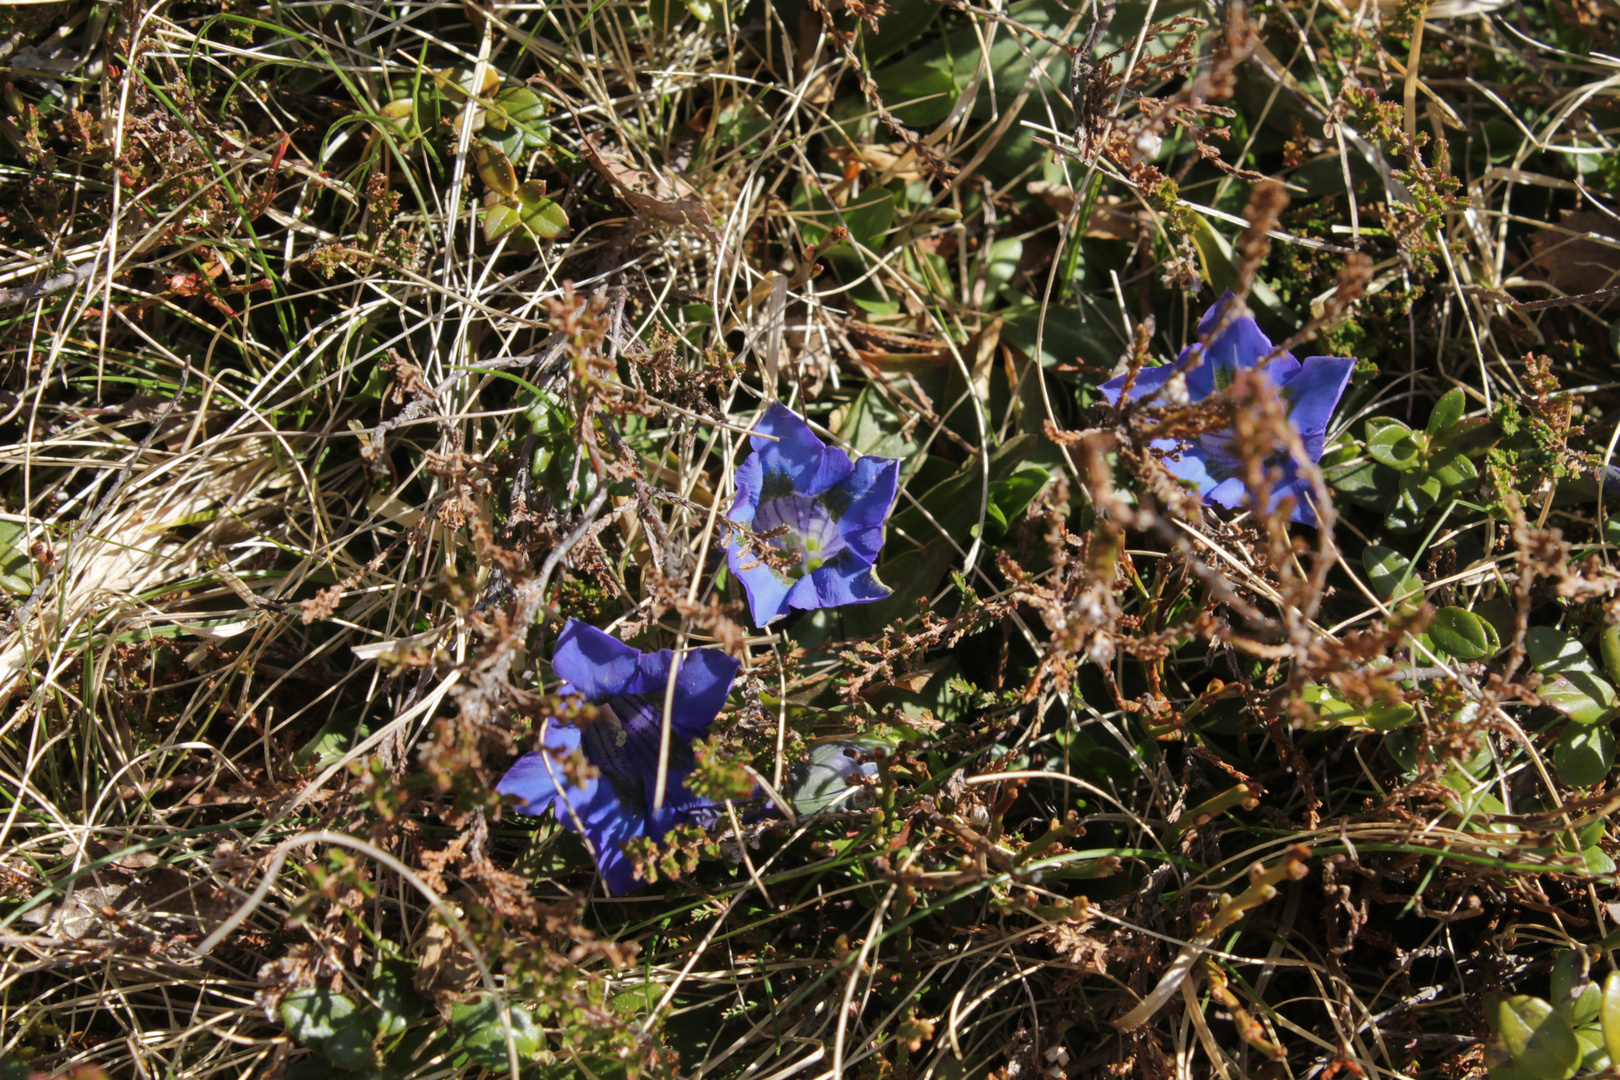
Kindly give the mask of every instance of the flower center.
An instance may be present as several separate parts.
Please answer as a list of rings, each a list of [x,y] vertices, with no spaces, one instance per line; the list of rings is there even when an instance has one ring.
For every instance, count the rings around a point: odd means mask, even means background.
[[[792,494],[762,503],[756,513],[754,528],[764,533],[787,525],[786,534],[773,540],[772,544],[780,550],[800,557],[803,573],[813,572],[838,556],[847,547],[835,518],[817,498],[796,494]]]
[[[585,757],[609,781],[621,805],[637,808],[643,807],[656,782],[662,723],[662,696],[620,695],[596,704],[596,721],[581,724],[581,749]],[[678,735],[672,734],[669,767],[672,774],[690,770],[692,753]]]

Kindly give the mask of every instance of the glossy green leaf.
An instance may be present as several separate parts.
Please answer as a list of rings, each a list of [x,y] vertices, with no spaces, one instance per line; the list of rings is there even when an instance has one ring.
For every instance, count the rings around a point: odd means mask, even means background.
[[[1580,1068],[1583,1073],[1597,1073],[1608,1069],[1610,1058],[1604,1045],[1601,1029],[1595,1026],[1577,1027],[1576,1034],[1582,1053]],[[1591,988],[1596,994],[1596,987]]]
[[[1364,459],[1333,467],[1324,467],[1324,477],[1336,492],[1358,505],[1371,509],[1380,510],[1387,508],[1398,490],[1400,473],[1376,461]]]
[[[415,98],[407,96],[391,100],[379,109],[380,125],[406,139],[414,138],[421,132],[416,118],[417,106]]]
[[[1531,627],[1526,636],[1525,647],[1532,664],[1547,678],[1535,692],[1544,702],[1579,723],[1590,724],[1608,717],[1616,709],[1617,699],[1613,686],[1600,676],[1586,649],[1570,635],[1549,627]]]
[[[281,1016],[290,1037],[340,1068],[359,1071],[371,1067],[375,1061],[373,1046],[376,1028],[372,1013],[344,995],[322,988],[309,988],[292,992],[282,1001]]]
[[[545,119],[548,109],[544,99],[527,87],[510,87],[499,92],[488,107],[482,137],[510,159],[521,159],[530,151],[549,144],[551,140],[551,129]]]
[[[1611,715],[1615,702],[1613,689],[1605,682],[1594,678],[1578,676],[1573,677],[1557,676],[1542,683],[1535,692],[1542,702],[1562,713],[1578,724],[1594,724]]]
[[[1612,769],[1615,753],[1615,739],[1610,725],[1606,723],[1585,724],[1571,723],[1565,725],[1554,746],[1554,764],[1561,782],[1572,787],[1590,787],[1603,781]]]
[[[1312,685],[1305,688],[1305,699],[1312,704],[1323,727],[1334,726],[1364,727],[1382,731],[1393,731],[1407,726],[1417,718],[1416,709],[1402,702],[1391,705],[1375,704],[1359,707],[1346,701],[1330,688]]]
[[[426,1002],[413,987],[414,965],[400,960],[383,960],[374,965],[370,993],[378,1012],[376,1024],[380,1038],[391,1039],[402,1034],[414,1022],[425,1014]]]
[[[1432,641],[1449,655],[1461,660],[1481,660],[1500,650],[1500,643],[1492,626],[1469,611],[1460,607],[1448,606],[1438,610],[1426,629]]]
[[[1587,982],[1588,962],[1584,952],[1577,949],[1567,949],[1557,955],[1549,979],[1549,1001],[1556,1007],[1563,1003]]]
[[[1602,1029],[1606,1048],[1612,1060],[1620,1060],[1620,969],[1609,973],[1604,980],[1599,1010],[1599,1019]]]
[[[1432,439],[1432,446],[1472,456],[1476,456],[1497,443],[1501,436],[1500,429],[1487,417],[1463,418]]]
[[[1580,1047],[1568,1018],[1542,999],[1527,995],[1496,998],[1488,1006],[1488,1015],[1515,1064],[1541,1080],[1563,1080],[1573,1074],[1581,1056]]]
[[[502,202],[487,206],[483,213],[482,227],[486,242],[494,243],[522,226],[522,218],[518,208]]]
[[[1507,1050],[1493,1042],[1486,1045],[1484,1053],[1484,1060],[1490,1080],[1539,1080],[1517,1064]]]
[[[492,144],[481,142],[473,147],[473,158],[479,176],[490,189],[503,196],[513,196],[516,192],[518,182],[514,168],[506,154]]]
[[[1387,601],[1406,599],[1421,600],[1423,586],[1405,555],[1393,549],[1379,545],[1369,545],[1363,552],[1362,561],[1368,577],[1368,582],[1380,599]]]
[[[28,551],[29,544],[26,527],[22,523],[0,520],[0,590],[25,595],[31,592],[33,587],[33,578]]]
[[[1392,532],[1403,533],[1415,531],[1423,525],[1426,516],[1437,504],[1443,491],[1438,480],[1420,473],[1407,473],[1402,475],[1395,500],[1386,514],[1385,524]]]
[[[520,221],[530,234],[540,239],[553,239],[568,231],[570,226],[566,214],[558,204],[545,198],[536,203],[523,207],[519,212]]]
[[[1428,475],[1438,480],[1447,493],[1458,494],[1471,490],[1478,485],[1479,473],[1473,461],[1465,455],[1454,451],[1450,451],[1432,458],[1427,469]]]
[[[1577,1027],[1589,1023],[1597,1017],[1601,1003],[1601,990],[1597,982],[1587,981],[1575,996],[1569,1008],[1570,1019]]]
[[[1431,411],[1425,430],[1429,435],[1436,435],[1447,430],[1461,419],[1466,407],[1466,397],[1461,388],[1453,388],[1440,398]]]
[[[482,993],[471,1001],[452,1005],[451,1023],[459,1035],[459,1044],[472,1062],[484,1068],[503,1073],[508,1069],[506,1030],[497,1001],[492,994]],[[520,1064],[530,1061],[543,1045],[543,1031],[526,1009],[510,1004],[508,1009],[513,1037]]]
[[[1423,448],[1416,434],[1397,421],[1382,427],[1368,437],[1366,445],[1369,456],[1382,464],[1399,471],[1408,471],[1417,467]]]

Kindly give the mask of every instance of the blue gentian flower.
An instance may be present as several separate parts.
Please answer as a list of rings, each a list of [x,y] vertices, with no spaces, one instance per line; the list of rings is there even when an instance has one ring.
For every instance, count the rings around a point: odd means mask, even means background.
[[[644,654],[588,624],[570,618],[559,635],[551,666],[563,682],[559,692],[580,694],[596,708],[596,718],[575,724],[550,721],[543,735],[545,751],[527,754],[514,764],[497,785],[498,792],[517,797],[520,812],[537,816],[552,808],[563,825],[588,839],[605,883],[613,894],[624,894],[642,885],[622,847],[626,841],[644,835],[659,840],[676,824],[712,821],[715,804],[691,793],[682,782],[694,770],[691,742],[703,736],[724,704],[740,667],[739,662],[716,649],[697,649],[684,654],[675,680],[669,765],[662,809],[654,809],[663,708],[673,654],[667,649]],[[577,751],[601,774],[581,785],[569,784],[561,761]]]
[[[786,615],[791,608],[811,609],[877,601],[892,591],[876,579],[872,568],[883,542],[883,526],[897,495],[899,460],[868,455],[852,463],[845,451],[824,444],[801,418],[779,403],[773,403],[753,429],[752,453],[736,471],[737,497],[728,517],[763,534],[785,525],[787,534],[771,541],[777,549],[799,560],[786,574],[775,570],[731,538],[728,556],[729,567],[747,590],[753,621],[762,628]]]
[[[1347,358],[1309,357],[1302,363],[1286,352],[1273,354],[1274,346],[1229,290],[1204,315],[1199,324],[1200,338],[1214,331],[1228,305],[1239,305],[1236,313],[1191,366],[1181,369],[1199,347],[1195,343],[1182,352],[1176,364],[1140,370],[1129,395],[1134,400],[1162,390],[1180,368],[1184,373],[1187,402],[1199,402],[1229,388],[1238,369],[1254,369],[1264,360],[1263,374],[1282,399],[1311,464],[1321,460],[1327,426],[1348,382],[1356,361]],[[1210,432],[1189,442],[1172,439],[1153,440],[1153,447],[1174,452],[1163,461],[1171,473],[1196,488],[1205,502],[1236,509],[1248,498],[1229,432]],[[1294,498],[1293,521],[1314,525],[1318,520],[1310,498],[1314,490],[1287,449],[1279,446],[1266,464],[1282,475],[1271,495],[1271,507],[1287,496]],[[1126,377],[1117,377],[1101,387],[1110,404],[1119,405]],[[1179,404],[1161,393],[1155,404]]]

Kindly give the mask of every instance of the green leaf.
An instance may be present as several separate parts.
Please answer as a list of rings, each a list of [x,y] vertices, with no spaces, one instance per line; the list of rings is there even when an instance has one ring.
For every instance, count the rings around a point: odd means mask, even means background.
[[[1436,403],[1431,412],[1425,430],[1431,436],[1444,432],[1461,419],[1466,407],[1466,397],[1461,388],[1453,388]]]
[[[1609,717],[1618,703],[1614,687],[1600,676],[1585,648],[1573,636],[1549,627],[1532,627],[1526,635],[1525,647],[1532,664],[1547,678],[1535,692],[1545,703],[1579,723],[1590,724]]]
[[[900,121],[910,127],[935,125],[950,113],[962,89],[947,59],[943,64],[903,61],[888,65],[878,72],[875,79],[883,101]]]
[[[1515,1064],[1540,1080],[1563,1080],[1573,1074],[1581,1056],[1580,1047],[1568,1018],[1541,999],[1526,994],[1496,999],[1487,1006],[1488,1015]]]
[[[377,1026],[380,1038],[391,1039],[404,1033],[410,1024],[421,1018],[425,1012],[426,1002],[413,987],[414,965],[400,960],[381,960],[374,965],[370,992],[378,1010]]]
[[[1583,986],[1570,1005],[1569,1012],[1572,1023],[1578,1026],[1587,1024],[1597,1017],[1601,1003],[1601,990],[1597,983],[1589,981]]]
[[[1375,510],[1387,509],[1396,494],[1401,474],[1376,461],[1364,459],[1324,469],[1324,477],[1334,490],[1358,505]]]
[[[0,590],[26,595],[33,590],[33,578],[28,551],[27,528],[23,523],[0,520]]]
[[[1010,298],[1011,302],[1003,313],[1002,342],[1033,358],[1038,336],[1040,341],[1040,364],[1044,367],[1072,364],[1078,357],[1106,370],[1112,368],[1120,354],[1131,343],[1119,336],[1109,324],[1094,315],[1088,320],[1081,308],[1053,305],[1044,313],[1039,303],[1027,298]]]
[[[362,725],[357,730],[355,713],[351,710],[345,716],[335,717],[326,723],[302,746],[292,756],[292,764],[299,768],[313,767],[318,770],[326,768],[341,758],[357,738],[364,738],[370,735],[370,729]]]
[[[1567,949],[1557,954],[1549,979],[1549,1002],[1557,1008],[1571,998],[1576,990],[1587,984],[1588,961],[1583,950]]]
[[[490,143],[481,142],[473,148],[474,162],[479,176],[490,189],[503,196],[512,197],[516,192],[518,183],[515,171],[507,155]]]
[[[1477,468],[1470,458],[1458,452],[1448,452],[1431,458],[1427,470],[1427,474],[1440,482],[1446,494],[1454,495],[1469,491],[1478,485],[1479,476]]]
[[[900,459],[902,477],[909,477],[916,466],[922,465],[921,445],[917,440],[914,426],[911,432],[907,431],[906,419],[896,408],[891,399],[869,383],[859,393],[847,411],[843,413],[836,434],[858,455],[876,454]]]
[[[1575,1033],[1581,1047],[1582,1055],[1580,1069],[1586,1073],[1596,1073],[1609,1069],[1610,1058],[1603,1044],[1601,1030],[1594,1025],[1577,1029]],[[1591,989],[1596,993],[1595,984]]]
[[[1417,467],[1423,447],[1415,433],[1398,421],[1390,420],[1374,429],[1372,420],[1368,422],[1369,434],[1366,443],[1368,454],[1378,462],[1403,473]]]
[[[987,296],[994,295],[1010,283],[1020,263],[1023,252],[1023,240],[1017,237],[1006,237],[998,240],[991,246],[986,259],[984,272]]]
[[[1602,1027],[1605,1046],[1612,1060],[1620,1061],[1620,970],[1610,972],[1604,981],[1599,1011],[1599,1019]]]
[[[1311,703],[1324,727],[1333,725],[1363,727],[1384,731],[1394,731],[1407,726],[1418,717],[1415,708],[1404,703],[1358,707],[1346,701],[1330,688],[1308,685],[1304,692],[1307,701]]]
[[[1385,523],[1392,532],[1403,533],[1415,531],[1421,527],[1426,516],[1436,505],[1442,493],[1440,481],[1420,473],[1408,473],[1401,476],[1396,499],[1386,514]]]
[[[1572,787],[1590,787],[1603,781],[1612,769],[1615,755],[1615,739],[1610,725],[1605,723],[1587,724],[1571,723],[1565,725],[1554,746],[1554,764],[1561,782]]]
[[[484,236],[487,242],[493,243],[522,226],[522,219],[518,209],[505,203],[496,203],[484,209],[482,224]]]
[[[559,205],[548,199],[541,199],[534,204],[524,206],[519,213],[520,221],[530,234],[540,239],[553,239],[567,231],[570,225],[566,214]]]
[[[894,198],[885,188],[870,188],[851,198],[841,207],[835,208],[823,193],[802,187],[794,191],[793,208],[800,212],[799,228],[806,245],[818,244],[840,223],[848,228],[851,240],[875,251],[881,251],[883,247],[882,237],[891,227],[894,217]],[[836,263],[840,259],[847,259],[852,263],[859,263],[851,249],[842,246],[827,254],[827,258]]]
[[[1492,655],[1500,650],[1500,644],[1493,626],[1461,607],[1449,606],[1438,610],[1426,629],[1432,641],[1452,657],[1463,660],[1480,660]]]
[[[858,767],[854,756],[874,750],[876,740],[834,740],[814,746],[808,761],[799,764],[790,772],[785,791],[795,811],[801,815],[809,816],[831,809],[859,809],[872,805],[871,789],[851,785],[848,779]]]
[[[1363,552],[1362,561],[1368,576],[1368,581],[1381,600],[1387,601],[1414,600],[1421,601],[1423,584],[1413,571],[1410,562],[1403,554],[1390,548],[1378,545],[1369,545]]]
[[[0,1080],[28,1080],[34,1074],[28,1063],[9,1055],[0,1055]]]
[[[451,1011],[451,1024],[460,1035],[459,1043],[472,1062],[492,1071],[505,1072],[508,1068],[506,1032],[495,996],[484,992],[471,1001],[454,1004]],[[530,1061],[542,1046],[543,1032],[530,1013],[515,1005],[509,1005],[509,1012],[512,1032],[520,1064]]]
[[[988,487],[987,525],[994,520],[998,526],[989,530],[989,539],[997,543],[1004,537],[1006,528],[1021,514],[1046,486],[1051,478],[1045,469],[1035,465],[1022,466],[1009,480],[992,482]]]
[[[1434,438],[1431,442],[1432,446],[1471,456],[1476,456],[1497,443],[1501,436],[1500,430],[1487,416],[1462,419]]]
[[[370,1012],[343,995],[324,988],[310,988],[292,992],[282,1002],[281,1015],[289,1036],[338,1067],[357,1071],[371,1068],[376,1061],[372,1044],[377,1027]]]

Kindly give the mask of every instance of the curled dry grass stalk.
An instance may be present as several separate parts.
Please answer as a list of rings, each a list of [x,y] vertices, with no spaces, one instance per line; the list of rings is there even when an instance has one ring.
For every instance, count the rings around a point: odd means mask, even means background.
[[[1572,47],[1612,28],[1600,4],[1394,24],[1401,11],[1285,3],[1245,9],[859,4],[805,5],[50,5],[8,13],[0,320],[7,326],[0,534],[9,607],[0,644],[0,1051],[46,1074],[93,1066],[121,1076],[265,1075],[350,1064],[331,1034],[289,1024],[311,1000],[357,1002],[389,1076],[526,1067],[573,1075],[790,1076],[1477,1075],[1486,993],[1535,985],[1554,944],[1600,945],[1614,916],[1608,788],[1563,779],[1525,648],[1533,625],[1581,626],[1613,584],[1599,507],[1555,502],[1557,483],[1601,454],[1613,390],[1600,323],[1613,269],[1612,59]],[[491,785],[562,703],[546,695],[549,642],[567,615],[658,645],[724,647],[746,666],[704,768],[734,782],[739,764],[786,792],[813,739],[864,733],[888,744],[866,798],[790,820],[734,806],[721,833],[644,851],[649,891],[587,902],[591,862],[572,835],[503,814]],[[1153,438],[1237,426],[1252,489],[1286,421],[1261,379],[1202,411],[1100,410],[1096,386],[1196,338],[1197,284],[1236,285],[1289,346],[1373,359],[1335,429],[1341,470],[1362,460],[1365,416],[1422,420],[1458,384],[1469,412],[1534,432],[1533,446],[1486,462],[1484,483],[1405,542],[1411,596],[1358,553],[1387,535],[1339,479],[1314,483],[1321,530],[1290,530],[1282,514],[1206,512],[1156,462]],[[718,570],[744,432],[769,400],[786,400],[842,446],[905,459],[885,563],[893,600],[756,633]],[[1503,652],[1471,662],[1418,635],[1434,607],[1500,611]],[[1377,704],[1417,714],[1398,747],[1368,723],[1325,720],[1324,686],[1362,721]],[[489,191],[556,232],[487,235],[478,202]],[[1587,432],[1554,379],[1585,396]]]

